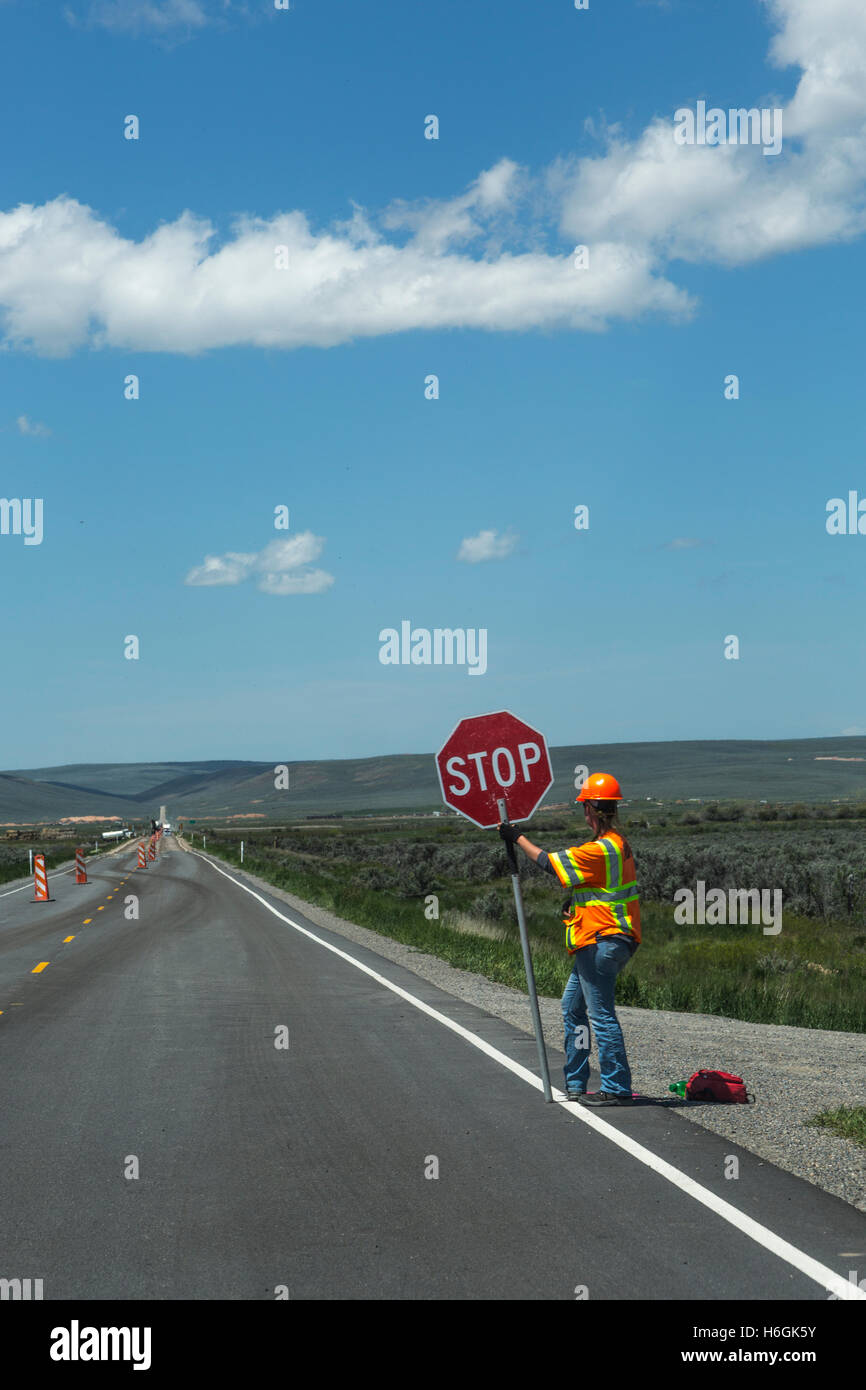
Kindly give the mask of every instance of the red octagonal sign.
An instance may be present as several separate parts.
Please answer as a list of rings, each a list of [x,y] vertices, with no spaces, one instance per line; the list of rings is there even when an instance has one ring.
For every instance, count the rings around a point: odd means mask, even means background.
[[[552,769],[544,736],[507,711],[462,719],[435,758],[444,802],[484,829],[496,826],[502,820],[496,803],[504,798],[509,821],[520,821],[530,817],[553,782]]]

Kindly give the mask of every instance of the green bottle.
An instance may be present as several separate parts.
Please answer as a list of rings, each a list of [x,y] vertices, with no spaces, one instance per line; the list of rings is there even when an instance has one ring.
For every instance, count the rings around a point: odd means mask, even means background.
[[[686,1094],[687,1082],[682,1081],[677,1083],[671,1083],[669,1086],[669,1091],[675,1093],[681,1098],[686,1099]]]

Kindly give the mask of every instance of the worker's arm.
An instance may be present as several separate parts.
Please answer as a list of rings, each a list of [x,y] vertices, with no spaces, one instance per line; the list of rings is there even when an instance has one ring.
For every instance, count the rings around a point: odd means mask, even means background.
[[[509,841],[520,848],[531,861],[538,863],[540,867],[550,872],[556,873],[549,861],[546,852],[536,845],[524,834],[518,828],[504,822],[500,827],[500,835],[503,840]]]
[[[526,855],[535,863],[544,852],[542,849],[534,845],[525,835],[521,835],[517,843]]]

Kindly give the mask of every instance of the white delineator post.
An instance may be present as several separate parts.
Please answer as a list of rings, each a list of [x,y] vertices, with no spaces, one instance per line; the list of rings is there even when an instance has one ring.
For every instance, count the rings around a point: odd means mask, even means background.
[[[240,861],[243,865],[244,857],[244,842],[243,839],[240,843]]]

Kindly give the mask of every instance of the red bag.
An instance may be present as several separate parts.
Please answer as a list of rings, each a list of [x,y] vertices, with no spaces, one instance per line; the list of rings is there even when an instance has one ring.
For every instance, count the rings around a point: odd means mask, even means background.
[[[747,1092],[742,1078],[733,1074],[717,1070],[702,1070],[694,1073],[689,1079],[686,1086],[686,1097],[690,1100],[710,1100],[733,1103],[748,1103],[755,1099]]]

